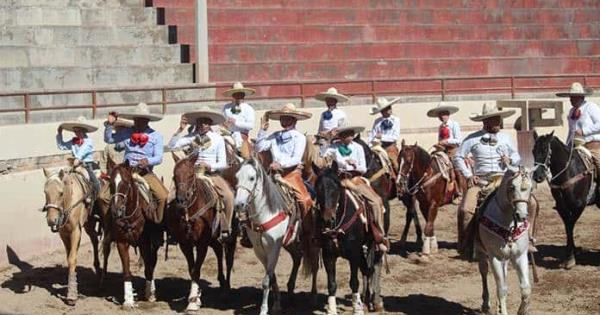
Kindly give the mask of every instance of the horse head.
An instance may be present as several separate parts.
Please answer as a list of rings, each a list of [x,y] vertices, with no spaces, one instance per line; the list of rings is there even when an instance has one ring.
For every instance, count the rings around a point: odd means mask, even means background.
[[[234,204],[235,210],[240,212],[245,210],[255,197],[263,193],[262,189],[262,185],[258,184],[262,181],[262,177],[267,175],[261,165],[261,162],[255,158],[252,158],[244,161],[236,174],[237,183]]]
[[[317,202],[320,213],[320,218],[326,225],[328,227],[332,228],[335,224],[336,215],[340,197],[343,193],[340,179],[338,175],[338,166],[336,162],[333,162],[331,166],[317,171],[318,176],[315,187],[317,198]]]
[[[112,199],[110,207],[112,213],[118,218],[126,214],[128,203],[133,201],[136,202],[138,201],[128,197],[131,192],[135,192],[134,187],[134,181],[132,173],[132,169],[127,160],[124,163],[114,166],[111,172],[109,186]]]
[[[46,180],[44,187],[45,198],[46,200],[43,210],[46,214],[47,225],[51,228],[52,232],[58,232],[63,220],[63,212],[65,208],[69,206],[71,196],[70,195],[69,182],[66,178],[67,176],[64,170],[61,169],[59,172],[51,172],[45,169],[43,169]]]
[[[506,210],[512,211],[511,215],[516,222],[522,222],[528,219],[528,209],[533,188],[532,176],[533,171],[521,166],[517,167],[509,166],[498,191],[500,199],[505,192],[506,194],[506,202],[512,206],[502,207]]]
[[[534,161],[536,168],[533,173],[533,179],[538,183],[542,182],[543,180],[551,178],[551,174],[550,169],[551,164],[552,148],[551,148],[554,137],[554,130],[549,134],[539,136],[534,131],[534,141],[535,141],[532,153],[533,153]]]
[[[402,196],[409,192],[410,188],[408,187],[410,179],[414,180],[422,177],[426,167],[430,164],[430,155],[416,143],[413,145],[407,145],[403,139],[401,142],[401,147],[398,158],[399,166],[398,177],[396,185],[398,196]]]
[[[174,174],[173,179],[176,190],[176,194],[175,201],[177,205],[183,208],[188,208],[193,202],[193,198],[196,191],[196,184],[195,165],[198,158],[198,152],[196,152],[187,157],[180,159],[173,155],[176,162],[174,169]]]

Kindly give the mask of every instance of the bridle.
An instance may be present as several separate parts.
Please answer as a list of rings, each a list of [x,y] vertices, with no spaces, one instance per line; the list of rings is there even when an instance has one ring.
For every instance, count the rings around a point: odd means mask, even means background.
[[[62,206],[56,204],[50,203],[45,204],[43,208],[42,207],[42,212],[48,212],[49,209],[55,209],[59,212],[58,225],[51,227],[52,232],[57,232],[63,228],[67,223],[73,209],[85,201],[88,196],[89,196],[90,192],[83,194],[83,196],[74,203],[72,203],[69,207],[65,208]],[[62,183],[63,187],[65,185],[64,182],[57,178],[53,178],[52,180]],[[71,172],[67,175],[71,176]],[[64,202],[64,195],[63,200]]]
[[[118,192],[118,187],[115,187],[115,192],[111,198],[110,205],[111,212],[114,214],[116,218],[125,220],[130,218],[134,216],[138,212],[140,207],[140,203],[139,190],[136,189],[136,206],[131,214],[126,215],[127,206],[128,202],[128,197],[133,185],[132,181],[128,183],[126,189],[125,193]],[[121,205],[117,208],[115,208],[117,201],[117,197],[122,197],[123,201]]]
[[[397,185],[401,185],[402,187],[406,187],[410,181],[410,177],[412,173],[414,166],[414,162],[416,159],[416,155],[413,151],[413,157],[410,164],[408,171],[406,173],[402,172],[402,167],[400,167],[399,172],[398,180],[397,181]],[[420,184],[424,181],[428,174],[425,172],[421,178],[414,184],[410,187],[407,187],[405,194],[414,195],[418,192],[421,188]],[[401,153],[400,155],[402,160],[404,160]]]
[[[556,174],[551,177],[550,167],[552,151],[551,144],[552,139],[549,140],[547,150],[545,158],[543,163],[537,162],[534,161],[534,166],[540,166],[544,168],[544,172],[547,174],[546,177],[548,182],[551,182],[557,178],[565,172],[568,168],[571,162],[573,154],[574,148],[574,144],[572,140],[569,152],[569,157],[563,169]]]
[[[196,193],[198,185],[198,181],[194,176],[191,182],[191,185],[188,185],[189,188],[185,191],[185,199],[183,200],[179,200],[179,198],[175,198],[176,205],[184,209],[187,209],[195,203],[198,197],[198,194]],[[188,183],[177,183],[176,186],[176,191],[178,192],[182,190],[184,188],[180,188],[185,184],[190,184]]]
[[[249,209],[254,206],[254,201],[256,197],[256,192],[258,185],[258,180],[259,180],[258,176],[257,176],[255,180],[254,186],[250,189],[238,183],[236,188],[239,189],[246,191],[249,195],[248,196],[245,204],[241,211],[245,212],[247,216],[250,221],[254,218],[255,218],[260,214],[256,213],[254,213],[251,217]],[[259,171],[255,169],[256,174],[259,175]]]

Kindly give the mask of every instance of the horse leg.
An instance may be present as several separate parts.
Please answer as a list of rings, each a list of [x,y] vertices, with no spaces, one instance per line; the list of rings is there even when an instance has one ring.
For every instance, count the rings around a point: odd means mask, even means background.
[[[151,302],[156,302],[156,291],[155,284],[153,276],[155,267],[157,262],[157,251],[154,247],[150,238],[151,237],[144,237],[141,244],[140,249],[141,255],[144,261],[144,272],[146,280],[145,285],[145,297],[146,301]]]
[[[360,257],[355,255],[350,261],[351,276],[350,279],[350,286],[352,293],[352,297],[353,315],[360,315],[364,314],[364,306],[361,300],[360,292],[358,292],[359,286],[358,273]]]
[[[391,215],[390,212],[390,207],[389,200],[386,196],[386,198],[382,198],[383,200],[385,212],[384,215],[384,227],[385,235],[387,236],[389,235],[390,223],[391,218],[390,220]]]
[[[190,291],[188,297],[188,304],[186,308],[186,312],[194,312],[200,310],[201,303],[199,293],[199,283],[194,280],[194,267],[195,261],[193,247],[189,242],[180,242],[179,245],[182,252],[186,259],[188,266],[188,272],[190,276],[191,282],[190,287]]]
[[[498,309],[497,313],[500,315],[507,315],[506,298],[508,293],[507,282],[506,262],[504,262],[494,257],[493,256],[490,260],[494,277],[496,282],[497,291]]]
[[[233,228],[234,232],[230,242],[226,243],[225,248],[225,259],[227,271],[225,286],[225,290],[230,290],[231,286],[231,274],[233,269],[235,253],[236,248],[237,244],[237,236],[239,232],[238,228]],[[234,226],[238,225],[237,220],[236,222]]]
[[[327,274],[328,290],[328,298],[327,302],[326,311],[327,315],[337,315],[336,292],[337,288],[336,277],[336,262],[337,258],[334,254],[329,252],[325,249],[323,249],[323,263]]]
[[[412,223],[413,217],[413,212],[411,212],[410,205],[409,203],[403,201],[404,204],[406,208],[405,221],[405,225],[403,229],[399,243],[400,247],[404,248],[407,240],[408,235],[410,228],[410,224]]]
[[[224,273],[223,264],[223,256],[224,248],[223,244],[217,241],[218,242],[212,242],[211,246],[215,254],[217,262],[218,281],[221,289],[226,289],[227,284],[226,281]]]
[[[280,313],[282,309],[281,304],[281,296],[280,291],[278,286],[276,274],[275,275],[274,271],[271,277],[271,287],[273,291],[274,301],[273,305],[272,312],[278,314]]]
[[[102,239],[102,249],[103,263],[102,272],[100,278],[100,287],[103,287],[104,281],[105,280],[107,275],[108,261],[110,255],[111,249],[111,244],[112,242],[111,235],[108,231],[108,229],[104,230],[104,235]]]
[[[437,216],[438,209],[438,205],[434,202],[430,203],[432,204],[426,205],[423,206],[428,206],[427,216],[427,220],[424,232],[426,237],[423,249],[427,245],[429,252],[426,254],[434,254],[438,252],[438,246],[437,241],[434,234],[434,223]]]
[[[488,314],[491,310],[488,284],[487,277],[489,269],[489,265],[488,258],[484,253],[480,252],[477,254],[479,261],[479,271],[481,276],[482,282],[482,300],[481,313]]]
[[[411,209],[413,217],[415,228],[416,238],[416,242],[418,246],[422,246],[424,242],[423,241],[422,235],[423,235],[419,218],[416,208],[416,201],[413,197],[412,203],[411,201],[412,205]]]
[[[561,217],[564,225],[567,238],[566,251],[566,256],[565,260],[561,263],[561,267],[565,269],[570,269],[576,265],[574,235],[573,237],[575,221],[569,211],[563,207],[559,208],[557,207],[558,212]]]
[[[77,261],[77,256],[81,238],[81,230],[79,226],[76,226],[72,231],[69,238],[70,244],[70,248],[68,256],[68,267],[69,271],[68,276],[67,303],[67,304],[71,305],[75,305],[75,303],[78,298],[78,288],[76,271]]]
[[[521,293],[521,303],[518,310],[517,315],[525,315],[529,314],[529,298],[531,291],[531,287],[529,281],[529,264],[527,255],[528,253],[526,249],[522,255],[513,259],[513,265],[517,272]]]
[[[99,281],[103,272],[100,267],[99,250],[99,245],[98,234],[95,229],[95,221],[89,220],[85,222],[84,228],[89,237],[92,244],[93,250],[93,264],[96,275]]]
[[[129,245],[126,241],[117,241],[117,247],[122,265],[123,278],[124,284],[124,301],[122,307],[125,309],[129,309],[135,307],[134,300],[134,295],[132,283],[132,277],[130,269]]]
[[[294,244],[286,249],[289,253],[292,259],[293,263],[292,270],[287,284],[288,294],[291,298],[293,295],[296,283],[297,275],[301,264],[302,258],[302,254],[298,245]],[[307,263],[309,262],[304,262]]]

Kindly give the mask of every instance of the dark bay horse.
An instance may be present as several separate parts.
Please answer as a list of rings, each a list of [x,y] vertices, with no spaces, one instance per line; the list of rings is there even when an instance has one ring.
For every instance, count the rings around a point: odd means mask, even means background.
[[[144,198],[133,176],[134,168],[126,162],[116,166],[111,170],[110,183],[111,203],[110,207],[111,223],[111,239],[116,242],[122,265],[124,284],[124,299],[123,308],[134,308],[134,297],[130,267],[129,246],[139,246],[144,263],[144,269],[146,282],[145,287],[145,299],[150,302],[155,302],[154,270],[157,262],[157,252],[162,242],[162,231],[160,226],[147,218],[146,211],[152,207]],[[110,253],[105,252],[105,260]]]
[[[218,278],[221,288],[230,289],[230,277],[233,264],[233,253],[227,256],[227,278],[223,272],[223,255],[224,247],[214,235],[218,232],[214,227],[218,222],[216,206],[219,198],[212,192],[207,183],[197,178],[195,172],[195,164],[199,154],[195,153],[183,159],[179,159],[173,155],[176,162],[173,179],[175,184],[176,194],[175,200],[169,205],[169,209],[166,214],[166,221],[168,229],[177,241],[188,263],[188,270],[192,281],[186,311],[190,312],[198,311],[201,305],[200,278],[201,269],[209,246],[213,248],[217,258]],[[224,246],[229,251],[235,251],[236,228],[233,226],[232,236],[228,242],[233,242],[233,246]],[[197,250],[194,256],[194,249]]]
[[[399,198],[404,203],[407,208],[406,224],[403,231],[401,239],[402,245],[406,241],[411,219],[415,218],[415,225],[417,228],[417,242],[419,243],[421,233],[417,215],[415,210],[417,201],[422,213],[426,220],[426,223],[424,231],[425,237],[422,248],[422,253],[427,254],[436,253],[438,248],[437,242],[434,229],[434,223],[438,212],[438,208],[446,203],[446,189],[448,184],[447,180],[443,178],[439,168],[430,154],[422,148],[417,145],[406,145],[402,139],[400,153],[398,159],[398,163],[400,167],[398,178],[397,187]]]
[[[318,205],[316,216],[317,231],[321,233],[320,237],[322,250],[322,256],[328,279],[328,295],[327,314],[337,314],[336,293],[337,288],[336,275],[336,261],[339,256],[348,260],[350,264],[350,286],[352,293],[353,314],[363,314],[363,304],[360,297],[358,272],[360,268],[363,275],[367,277],[373,276],[373,264],[368,262],[368,255],[374,255],[374,240],[370,233],[367,233],[361,217],[368,217],[364,205],[354,203],[341,183],[341,179],[338,174],[337,162],[333,162],[331,167],[320,170],[315,167],[315,171],[318,175],[316,182],[317,201]]]
[[[588,171],[584,162],[574,149],[567,146],[554,136],[552,131],[552,133],[538,137],[537,133],[534,133],[535,145],[534,143],[533,153],[535,164],[539,166],[533,174],[533,179],[538,183],[548,179],[551,190],[551,192],[556,202],[556,208],[564,224],[567,236],[566,253],[566,260],[561,264],[565,269],[569,269],[576,265],[575,252],[576,248],[574,240],[574,228],[576,223],[588,204],[588,196],[592,185],[593,169]]]

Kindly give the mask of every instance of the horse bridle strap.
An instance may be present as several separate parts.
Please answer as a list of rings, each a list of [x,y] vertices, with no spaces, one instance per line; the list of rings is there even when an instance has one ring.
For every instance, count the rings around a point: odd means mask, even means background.
[[[563,190],[573,185],[579,181],[585,178],[589,175],[594,173],[589,169],[585,171],[580,173],[569,179],[561,184],[555,184],[549,183],[550,188],[555,189],[559,189]]]

